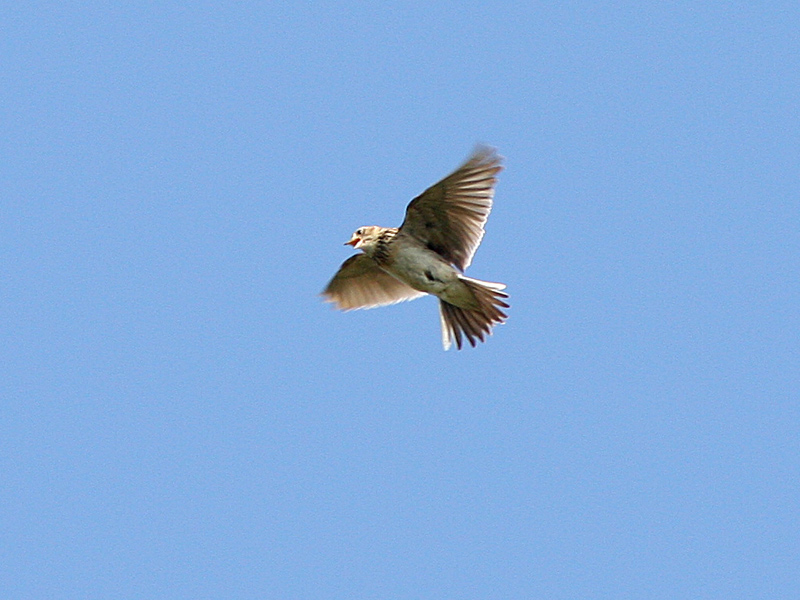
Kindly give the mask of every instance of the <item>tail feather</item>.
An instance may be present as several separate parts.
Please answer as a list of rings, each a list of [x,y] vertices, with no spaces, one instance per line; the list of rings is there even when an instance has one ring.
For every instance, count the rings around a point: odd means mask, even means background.
[[[462,347],[462,337],[466,339],[472,347],[476,347],[477,341],[483,342],[486,336],[491,335],[493,325],[505,322],[507,315],[500,309],[510,307],[503,299],[508,298],[507,294],[502,291],[506,286],[502,284],[481,281],[462,276],[462,280],[472,292],[477,303],[478,309],[461,308],[440,299],[440,316],[442,332],[442,341],[445,350],[449,349],[454,341],[459,351]]]

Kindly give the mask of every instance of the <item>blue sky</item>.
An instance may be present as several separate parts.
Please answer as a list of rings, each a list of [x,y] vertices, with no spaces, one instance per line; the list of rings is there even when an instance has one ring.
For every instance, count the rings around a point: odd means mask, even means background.
[[[0,216],[0,587],[5,598],[172,598],[795,599],[800,585],[800,168],[800,9],[795,2],[435,3],[148,3],[12,3],[1,10]],[[485,345],[460,352],[442,352],[436,303],[430,298],[369,311],[338,313],[317,296],[351,250],[341,245],[362,224],[400,225],[407,201],[456,167],[479,141],[496,146],[506,160],[486,235],[467,274],[509,284],[510,318]]]

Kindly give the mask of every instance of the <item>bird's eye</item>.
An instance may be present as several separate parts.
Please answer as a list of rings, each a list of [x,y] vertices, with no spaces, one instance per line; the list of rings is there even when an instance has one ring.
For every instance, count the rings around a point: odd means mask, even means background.
[[[356,234],[360,236],[361,235],[363,235],[363,231],[362,229],[358,229],[356,232]]]

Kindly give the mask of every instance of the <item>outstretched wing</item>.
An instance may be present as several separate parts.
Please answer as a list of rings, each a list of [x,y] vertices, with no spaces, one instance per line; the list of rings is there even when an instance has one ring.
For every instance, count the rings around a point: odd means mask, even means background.
[[[362,253],[354,256],[345,261],[322,293],[326,301],[335,303],[338,309],[345,310],[375,307],[413,299],[425,294],[414,289],[390,275],[378,267],[374,260]]]
[[[491,210],[497,173],[502,169],[500,156],[491,148],[479,146],[467,162],[449,176],[429,188],[408,205],[404,222],[399,231],[404,234],[410,235],[463,271],[468,267],[484,235],[484,226]]]

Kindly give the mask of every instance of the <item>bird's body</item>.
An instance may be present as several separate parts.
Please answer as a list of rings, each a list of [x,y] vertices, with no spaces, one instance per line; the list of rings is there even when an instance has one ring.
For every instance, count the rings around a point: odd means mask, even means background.
[[[415,290],[436,296],[445,301],[460,307],[476,310],[478,306],[459,272],[437,253],[418,243],[414,239],[402,234],[398,234],[395,228],[384,228],[376,248],[372,253],[363,245],[364,253],[375,261],[380,268]],[[397,251],[392,251],[394,246]]]
[[[483,226],[491,209],[496,174],[501,169],[499,157],[490,149],[480,147],[463,166],[447,178],[427,190],[409,204],[405,221],[399,229],[370,226],[359,228],[347,244],[364,252],[347,259],[322,294],[343,309],[368,308],[412,299],[427,293],[439,297],[443,344],[446,350],[454,340],[461,349],[463,333],[472,346],[489,334],[494,324],[504,322],[506,316],[498,307],[507,308],[503,284],[485,282],[466,277],[460,272],[467,267],[483,236]]]

